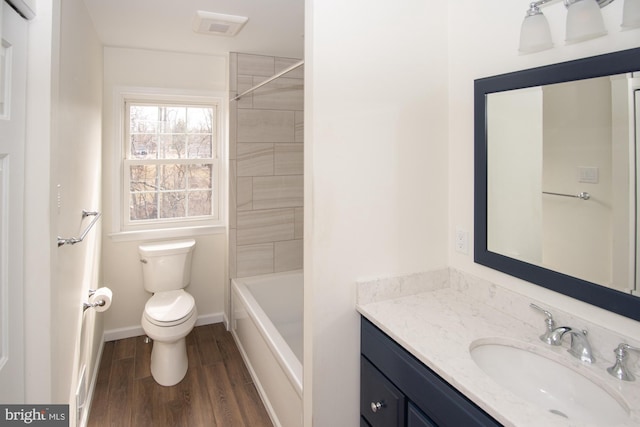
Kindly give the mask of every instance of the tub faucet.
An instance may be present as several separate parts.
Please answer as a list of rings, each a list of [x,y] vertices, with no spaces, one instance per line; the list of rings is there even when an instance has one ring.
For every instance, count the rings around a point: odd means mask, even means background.
[[[587,337],[588,333],[586,330],[578,331],[580,330],[575,330],[569,327],[560,327],[556,330],[563,330],[559,332],[561,340],[565,334],[570,334],[571,338],[570,348],[568,351],[571,355],[587,363],[591,363],[595,362],[595,358],[592,353],[592,349]]]

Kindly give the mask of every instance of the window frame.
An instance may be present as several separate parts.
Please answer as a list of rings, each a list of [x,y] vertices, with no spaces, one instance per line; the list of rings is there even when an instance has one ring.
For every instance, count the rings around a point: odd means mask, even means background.
[[[115,128],[114,163],[119,168],[114,176],[113,194],[113,232],[109,235],[116,240],[134,240],[142,238],[158,238],[187,237],[206,234],[224,233],[226,220],[226,181],[227,159],[226,155],[227,139],[227,110],[228,98],[226,94],[221,92],[200,92],[155,88],[116,88],[114,99],[114,124]],[[212,150],[212,158],[198,159],[128,159],[127,152],[130,143],[127,139],[129,135],[128,106],[131,102],[156,105],[214,106],[214,119],[217,125],[213,136],[216,140]],[[129,165],[142,163],[157,164],[165,163],[212,164],[212,215],[204,217],[165,218],[156,220],[133,221],[129,220]]]

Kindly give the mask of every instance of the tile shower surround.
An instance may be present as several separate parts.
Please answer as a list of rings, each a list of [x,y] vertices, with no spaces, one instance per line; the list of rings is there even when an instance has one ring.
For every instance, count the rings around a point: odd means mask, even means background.
[[[229,134],[230,172],[229,206],[230,224],[230,274],[231,278],[301,269],[303,244],[303,69],[301,66],[237,101],[230,102],[230,130]],[[231,53],[230,58],[230,99],[260,82],[299,61],[295,59],[237,53]]]

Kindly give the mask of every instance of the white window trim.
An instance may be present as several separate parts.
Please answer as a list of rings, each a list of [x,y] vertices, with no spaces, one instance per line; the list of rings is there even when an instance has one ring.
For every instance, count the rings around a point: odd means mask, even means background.
[[[113,96],[114,138],[112,155],[113,165],[118,169],[113,173],[112,184],[112,233],[107,235],[115,241],[129,241],[147,239],[180,238],[211,234],[218,234],[226,232],[226,227],[228,210],[227,183],[228,158],[227,154],[228,138],[228,94],[224,92],[181,90],[160,88],[138,87],[115,87]],[[130,100],[156,102],[160,99],[167,101],[201,103],[214,102],[219,106],[218,119],[218,136],[220,157],[218,170],[219,198],[217,204],[219,208],[218,220],[206,225],[189,225],[172,227],[168,225],[155,228],[135,230],[124,230],[123,186],[125,134],[125,101]]]

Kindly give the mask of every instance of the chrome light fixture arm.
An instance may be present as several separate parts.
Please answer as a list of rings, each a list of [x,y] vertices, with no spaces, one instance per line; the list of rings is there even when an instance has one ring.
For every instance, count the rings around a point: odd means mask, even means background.
[[[552,2],[557,1],[555,0],[538,0],[538,1],[530,3],[530,10],[533,10],[534,8],[538,8],[543,5]],[[602,8],[613,2],[615,0],[596,0],[596,3]],[[581,0],[562,0],[566,8],[567,8],[572,4]]]

